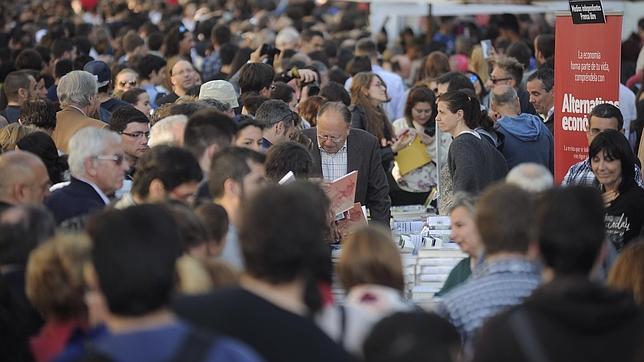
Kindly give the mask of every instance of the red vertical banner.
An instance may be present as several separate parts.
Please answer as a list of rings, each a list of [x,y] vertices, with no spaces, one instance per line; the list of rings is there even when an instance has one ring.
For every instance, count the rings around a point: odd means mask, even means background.
[[[622,15],[606,15],[606,23],[590,24],[574,24],[570,15],[556,16],[555,31],[555,100],[554,111],[555,165],[555,182],[560,183],[570,166],[588,157],[588,144],[586,135],[588,124],[588,114],[597,104],[606,103],[619,104],[619,95]]]

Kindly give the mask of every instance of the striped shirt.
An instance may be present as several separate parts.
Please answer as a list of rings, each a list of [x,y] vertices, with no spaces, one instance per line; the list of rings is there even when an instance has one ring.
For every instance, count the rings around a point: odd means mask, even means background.
[[[323,180],[331,182],[347,174],[348,163],[347,158],[347,141],[346,141],[339,151],[335,153],[329,153],[324,150],[318,142],[318,146],[320,151]]]
[[[599,188],[599,183],[592,170],[590,159],[586,157],[586,159],[575,164],[570,167],[562,182],[561,186],[574,186],[572,185],[585,186]],[[634,165],[635,171],[634,176],[636,184],[640,187],[644,189],[644,184],[642,178],[640,167]]]

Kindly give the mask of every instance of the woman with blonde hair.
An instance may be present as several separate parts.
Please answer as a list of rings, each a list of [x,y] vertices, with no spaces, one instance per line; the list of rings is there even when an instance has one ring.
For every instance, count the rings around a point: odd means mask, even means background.
[[[481,79],[484,85],[486,84],[489,77],[490,72],[487,59],[485,59],[482,49],[481,45],[475,45],[472,49],[470,56],[469,62],[468,66],[469,70],[477,74]]]
[[[367,226],[355,230],[343,244],[342,253],[337,266],[338,276],[347,293],[346,301],[347,305],[359,306],[373,315],[381,317],[394,312],[413,309],[413,305],[404,298],[405,282],[400,254],[391,237],[391,233],[384,229],[376,226]]]
[[[644,239],[640,239],[630,244],[623,249],[617,258],[609,273],[607,284],[611,287],[633,293],[634,300],[639,306],[644,306]]]
[[[2,128],[0,128],[0,145],[2,152],[12,151],[16,149],[16,145],[22,138],[31,133],[39,130],[34,127],[21,125],[20,123],[16,122]]]
[[[84,300],[85,285],[83,275],[83,269],[90,256],[90,240],[82,234],[62,234],[36,248],[31,254],[27,265],[26,278],[26,294],[31,303],[42,314],[46,321],[39,334],[31,338],[31,350],[36,361],[50,361],[62,352],[73,336],[78,333],[85,333],[88,329],[87,310]]]

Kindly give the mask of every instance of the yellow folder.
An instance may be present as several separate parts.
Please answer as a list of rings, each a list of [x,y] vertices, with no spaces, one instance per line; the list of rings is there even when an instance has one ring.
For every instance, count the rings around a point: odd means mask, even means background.
[[[399,151],[395,157],[395,161],[397,164],[401,175],[404,175],[431,162],[433,160],[427,151],[427,145],[422,143],[420,137],[415,136],[414,140],[406,147]]]

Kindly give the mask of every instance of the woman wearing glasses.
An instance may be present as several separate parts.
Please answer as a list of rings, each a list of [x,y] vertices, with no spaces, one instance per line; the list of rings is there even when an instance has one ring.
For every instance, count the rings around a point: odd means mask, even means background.
[[[453,137],[448,153],[447,163],[442,167],[440,177],[441,184],[439,208],[439,213],[445,215],[452,205],[454,192],[464,191],[476,195],[488,185],[505,177],[508,171],[506,160],[500,152],[490,143],[482,138],[475,130],[479,125],[481,114],[480,104],[477,98],[462,91],[450,91],[440,96],[438,100],[436,123],[439,128]]]
[[[379,140],[382,163],[389,180],[390,190],[397,188],[392,176],[390,172],[393,166],[394,154],[408,145],[413,139],[410,135],[409,130],[403,130],[400,134],[396,135],[394,129],[383,108],[383,104],[390,101],[387,92],[386,86],[382,79],[377,74],[369,72],[362,72],[354,75],[350,91],[352,104],[350,108],[352,116],[351,127],[365,130],[373,135]],[[391,204],[396,204],[394,199]]]

